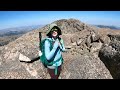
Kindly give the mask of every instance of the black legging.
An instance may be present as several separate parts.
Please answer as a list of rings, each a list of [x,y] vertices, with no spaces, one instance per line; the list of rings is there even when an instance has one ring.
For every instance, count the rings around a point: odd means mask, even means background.
[[[51,79],[58,79],[59,76],[61,71],[61,64],[58,68],[58,71],[56,76],[55,73],[55,69],[49,69],[48,67],[48,72],[50,75]]]

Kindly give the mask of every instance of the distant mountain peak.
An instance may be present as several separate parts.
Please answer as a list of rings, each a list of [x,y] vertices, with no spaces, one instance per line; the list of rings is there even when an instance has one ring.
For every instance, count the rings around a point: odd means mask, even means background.
[[[107,28],[116,30],[120,30],[120,27],[112,25],[94,25],[100,28]]]

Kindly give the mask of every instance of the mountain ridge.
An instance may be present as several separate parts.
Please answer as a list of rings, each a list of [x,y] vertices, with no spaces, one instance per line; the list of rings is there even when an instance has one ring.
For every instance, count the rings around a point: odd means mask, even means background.
[[[10,42],[13,41],[21,36],[26,33],[30,31],[34,30],[38,28],[42,28],[44,26],[42,25],[33,25],[35,26],[31,25],[33,26],[25,26],[12,28],[4,29],[0,31],[0,46],[6,45]]]
[[[0,36],[4,36],[11,35],[22,33],[26,32],[37,29],[38,28],[40,28],[44,26],[45,25],[32,25],[30,26],[24,26],[11,28],[1,29],[0,32]],[[10,33],[11,33],[11,34],[10,35]],[[13,33],[14,34],[12,34],[12,33]]]
[[[101,28],[107,28],[116,30],[120,30],[120,27],[111,25],[93,25],[98,27]]]

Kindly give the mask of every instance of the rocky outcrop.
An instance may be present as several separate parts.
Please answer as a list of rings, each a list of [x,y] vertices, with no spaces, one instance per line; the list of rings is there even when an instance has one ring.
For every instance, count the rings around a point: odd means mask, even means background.
[[[65,46],[67,50],[67,52],[63,53],[64,61],[63,67],[62,70],[60,77],[62,79],[112,79],[112,77],[108,70],[105,66],[103,62],[98,58],[98,53],[103,43],[101,42],[98,30],[96,28],[81,22],[81,21],[74,19],[64,19],[56,21],[53,23],[57,23],[62,30],[63,35],[62,36],[63,40],[64,39]],[[43,66],[39,59],[38,55],[39,51],[39,32],[42,32],[42,38],[45,38],[45,32],[47,31],[48,27],[48,25],[45,26],[45,27],[29,32],[26,34],[25,34],[19,38],[5,46],[0,49],[0,78],[6,78],[4,79],[11,78],[19,78],[23,79],[25,78],[32,79],[30,78],[39,79],[37,78],[44,79],[49,79],[50,77],[47,71]]]
[[[119,79],[120,77],[120,35],[114,35],[110,34],[108,35],[110,38],[111,42],[108,44],[102,47],[99,53],[99,55],[100,59],[104,62],[106,66],[110,71],[111,74],[114,78]]]
[[[71,55],[69,56],[65,54],[67,57],[65,58],[66,62],[64,63],[63,70],[60,76],[60,78],[65,79],[112,79],[112,77],[109,71],[105,66],[103,62],[97,57],[93,56],[93,54],[88,53],[90,54],[76,55],[74,56]],[[71,59],[71,56],[73,57]]]

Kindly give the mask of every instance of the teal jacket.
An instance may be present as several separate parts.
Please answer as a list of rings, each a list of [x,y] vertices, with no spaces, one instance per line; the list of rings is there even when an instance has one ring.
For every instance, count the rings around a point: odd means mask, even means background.
[[[62,57],[62,52],[64,52],[65,51],[64,43],[63,40],[61,39],[61,44],[60,45],[58,44],[59,40],[58,39],[54,40],[53,38],[46,38],[54,42],[52,50],[50,50],[50,42],[47,40],[45,41],[45,55],[48,61],[51,60],[53,58],[55,62],[56,60],[60,59]],[[62,59],[52,65],[53,67],[60,66],[62,64]],[[54,58],[53,57],[54,57]]]

